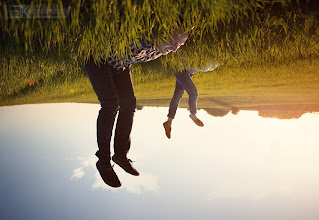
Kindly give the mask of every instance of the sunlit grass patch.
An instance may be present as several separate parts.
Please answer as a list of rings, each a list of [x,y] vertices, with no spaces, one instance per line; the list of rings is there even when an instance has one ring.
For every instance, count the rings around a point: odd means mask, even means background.
[[[211,72],[201,73],[196,73],[193,78],[199,92],[199,99],[198,104],[202,107],[220,107],[261,105],[278,104],[319,104],[319,60],[300,60],[290,63],[271,65],[255,66],[250,68],[242,67],[230,68],[222,66]],[[144,104],[168,106],[174,91],[175,80],[172,78],[173,81],[167,80],[165,85],[158,89],[151,90],[151,86],[147,87],[149,93],[145,93],[146,89],[142,88],[141,94],[137,92],[139,101]],[[183,94],[185,98],[181,101],[181,106],[187,107],[187,94]]]

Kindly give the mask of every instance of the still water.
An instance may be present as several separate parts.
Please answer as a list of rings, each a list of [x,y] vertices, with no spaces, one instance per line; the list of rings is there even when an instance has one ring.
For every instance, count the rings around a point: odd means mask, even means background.
[[[59,104],[43,104],[0,107],[0,189],[1,197],[0,211],[1,219],[149,219],[214,219],[291,220],[298,219],[317,220],[319,215],[319,113],[305,113],[288,120],[264,116],[256,111],[227,112],[221,117],[214,116],[211,110],[199,110],[198,116],[204,123],[205,127],[197,127],[188,116],[188,109],[179,109],[172,126],[172,139],[166,138],[162,124],[166,119],[168,107],[144,107],[136,111],[132,135],[132,144],[129,156],[141,174],[139,177],[129,175],[115,165],[114,168],[122,183],[122,187],[117,189],[110,188],[102,181],[95,167],[96,158],[94,154],[97,149],[95,133],[96,118],[99,110],[99,104],[88,104],[63,103]]]

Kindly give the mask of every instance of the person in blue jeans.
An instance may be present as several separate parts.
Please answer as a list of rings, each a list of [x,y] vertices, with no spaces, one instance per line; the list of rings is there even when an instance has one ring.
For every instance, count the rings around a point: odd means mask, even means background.
[[[205,72],[207,71],[211,71],[217,67],[219,63],[209,64],[205,69],[185,68],[184,70],[174,74],[176,81],[174,94],[170,102],[169,111],[167,117],[168,117],[167,121],[163,123],[164,129],[165,129],[165,133],[168,138],[171,138],[171,128],[172,122],[174,118],[180,101],[185,91],[189,94],[188,104],[189,108],[191,114],[189,116],[194,122],[197,126],[203,127],[204,125],[202,121],[196,117],[197,110],[196,105],[197,107],[198,92],[196,86],[193,81],[192,78],[195,73],[199,71]]]
[[[121,183],[113,169],[110,162],[111,158],[110,143],[112,136],[112,132],[116,116],[118,113],[114,138],[114,153],[112,160],[127,172],[138,177],[139,173],[132,165],[131,160],[127,158],[127,154],[130,149],[131,143],[130,135],[132,128],[134,114],[136,106],[136,100],[131,79],[131,72],[130,68],[132,64],[139,62],[148,62],[171,52],[175,52],[180,46],[184,44],[188,37],[188,33],[184,33],[182,30],[178,29],[171,34],[171,38],[164,41],[160,44],[155,45],[145,40],[138,41],[138,45],[131,44],[128,49],[130,56],[121,57],[119,58],[112,54],[104,58],[100,63],[96,63],[91,56],[85,64],[85,69],[95,92],[100,102],[101,106],[97,120],[97,136],[98,150],[95,155],[100,159],[96,162],[96,166],[104,182],[110,186],[115,187],[120,187]]]

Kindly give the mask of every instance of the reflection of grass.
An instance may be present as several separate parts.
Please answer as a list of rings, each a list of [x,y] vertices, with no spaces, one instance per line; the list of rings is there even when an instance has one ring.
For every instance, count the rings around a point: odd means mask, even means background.
[[[211,72],[195,74],[193,79],[197,86],[200,96],[198,104],[200,108],[215,107],[229,107],[234,106],[239,107],[256,105],[279,104],[319,104],[319,60],[299,60],[297,62],[272,66],[257,66],[249,68],[240,67],[230,68],[222,66]],[[85,74],[79,74],[75,77],[67,77],[61,78],[52,76],[49,80],[44,80],[39,83],[29,85],[26,81],[24,87],[29,88],[18,95],[13,94],[8,96],[2,97],[0,104],[3,105],[46,102],[96,102],[98,101]],[[175,79],[169,71],[166,75],[160,68],[157,72],[152,72],[151,66],[158,65],[160,61],[151,62],[142,68],[138,66],[132,70],[132,76],[136,94],[139,104],[169,106],[169,101],[174,91]],[[187,94],[182,101],[181,106],[187,106]],[[35,82],[40,81],[36,77]]]

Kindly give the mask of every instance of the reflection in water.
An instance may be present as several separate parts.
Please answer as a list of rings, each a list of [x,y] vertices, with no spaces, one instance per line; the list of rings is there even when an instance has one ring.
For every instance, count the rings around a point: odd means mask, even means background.
[[[273,111],[269,112],[259,111],[258,115],[265,118],[269,118],[286,119],[297,119],[301,117],[305,112],[281,112],[283,111],[275,112]]]
[[[251,110],[258,111],[258,115],[265,118],[290,119],[297,119],[301,117],[302,115],[306,113],[319,112],[319,106],[317,105],[313,105],[291,106],[282,106],[278,105],[276,106],[268,106],[252,107],[248,107],[242,108],[242,110]],[[203,108],[207,113],[215,117],[221,117],[225,116],[230,112],[235,115],[237,115],[241,109],[236,107],[232,107],[230,108]]]
[[[209,114],[215,117],[221,117],[225,116],[231,111],[230,109],[220,108],[205,108],[204,110]]]
[[[256,108],[258,109],[258,115],[262,117],[268,118],[287,119],[297,119],[299,118],[306,113],[319,112],[319,106],[317,105],[303,105],[299,106],[269,106]]]
[[[138,110],[142,110],[144,106],[142,105],[137,105],[136,108]]]
[[[137,162],[133,163],[142,174],[137,177],[129,175],[115,164],[114,169],[124,185],[117,190],[105,185],[95,167],[96,158],[94,154],[97,149],[95,131],[96,116],[99,109],[99,104],[65,104],[47,104],[0,107],[0,143],[1,147],[0,162],[0,194],[3,199],[0,207],[1,215],[3,219],[156,219],[262,219],[289,220],[298,219],[317,220],[319,201],[318,144],[319,114],[304,113],[298,120],[280,120],[260,117],[258,111],[249,111],[241,109],[236,114],[229,114],[231,109],[218,112],[225,117],[212,117],[218,110],[210,111],[199,110],[198,114],[205,123],[205,128],[199,128],[187,117],[189,113],[186,109],[180,109],[173,125],[174,136],[167,140],[161,123],[166,117],[167,107],[144,107],[137,111],[132,134],[132,146],[129,156]]]

